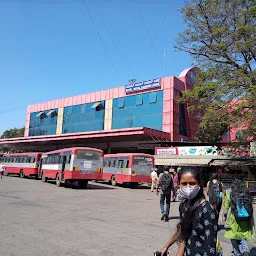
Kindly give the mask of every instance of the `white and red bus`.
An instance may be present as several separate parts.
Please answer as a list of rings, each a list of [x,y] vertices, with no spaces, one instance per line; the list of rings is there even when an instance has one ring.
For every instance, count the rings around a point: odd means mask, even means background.
[[[150,183],[151,181],[150,175],[154,166],[154,156],[148,154],[136,153],[122,153],[118,154],[108,154],[104,156],[104,163],[102,179],[110,182],[114,186],[118,184],[128,183],[132,186],[136,187],[140,183]]]
[[[23,178],[31,176],[34,176],[36,179],[38,176],[38,169],[42,153],[40,152],[31,152],[27,153],[19,153],[3,154],[0,158],[0,162],[3,162],[5,167],[5,173],[4,173],[6,176],[10,174],[16,174]]]
[[[67,148],[53,151],[42,154],[42,162],[40,167],[38,176],[41,177],[42,181],[45,182],[50,179],[56,180],[56,185],[59,186],[64,183],[69,182],[78,182],[79,186],[85,188],[87,185],[89,180],[102,180],[103,155],[103,151],[99,149],[84,147],[76,147],[72,148]]]

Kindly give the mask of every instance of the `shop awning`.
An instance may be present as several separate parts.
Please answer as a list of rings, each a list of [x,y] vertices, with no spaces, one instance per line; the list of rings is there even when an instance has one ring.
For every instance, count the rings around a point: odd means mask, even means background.
[[[241,161],[229,159],[230,160],[215,160],[210,163],[210,166],[239,166],[252,165],[256,165],[256,161],[255,160],[251,160],[251,159]]]
[[[178,159],[172,158],[157,158],[157,156],[155,156],[155,165],[159,165],[174,166],[208,166],[212,159],[197,159],[199,158],[194,159],[192,158],[182,159],[176,158]]]

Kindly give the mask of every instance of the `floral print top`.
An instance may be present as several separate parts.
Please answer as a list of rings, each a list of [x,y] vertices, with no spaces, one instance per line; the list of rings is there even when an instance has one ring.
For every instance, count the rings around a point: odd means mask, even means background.
[[[208,201],[204,201],[198,208],[195,214],[193,223],[192,224],[192,231],[188,239],[185,244],[185,251],[184,256],[211,256],[216,255],[216,246],[217,238],[218,224],[218,220],[217,215],[215,210]],[[181,203],[179,208],[180,212],[180,217],[183,218],[186,211],[187,210],[186,205],[186,200]]]

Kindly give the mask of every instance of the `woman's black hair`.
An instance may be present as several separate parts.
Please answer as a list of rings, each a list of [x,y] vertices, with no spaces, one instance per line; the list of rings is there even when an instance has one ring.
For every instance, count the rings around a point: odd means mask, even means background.
[[[210,179],[210,181],[214,180],[215,178],[217,181],[218,177],[218,173],[213,173]]]
[[[196,168],[188,167],[186,167],[181,169],[178,175],[179,182],[181,181],[182,175],[183,175],[187,173],[191,173],[194,177],[200,187],[200,189],[197,195],[194,199],[185,201],[187,210],[184,215],[184,216],[181,220],[177,226],[177,228],[178,240],[187,241],[192,231],[192,225],[194,220],[195,214],[203,199],[205,199],[202,175],[200,170]]]

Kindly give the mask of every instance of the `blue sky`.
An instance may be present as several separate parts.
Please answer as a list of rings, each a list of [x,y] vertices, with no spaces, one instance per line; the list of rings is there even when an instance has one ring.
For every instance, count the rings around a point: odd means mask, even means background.
[[[0,134],[6,129],[24,126],[25,120],[26,106],[32,104],[51,100],[119,86],[127,84],[129,79],[135,78],[140,81],[171,75],[178,76],[181,71],[191,66],[192,61],[189,55],[181,52],[177,52],[173,47],[177,35],[186,28],[178,9],[183,8],[184,0],[164,0],[85,0],[86,4],[81,0],[0,0],[0,29],[1,33],[0,46],[0,85],[1,89]],[[164,49],[166,49],[166,55],[164,58]]]

